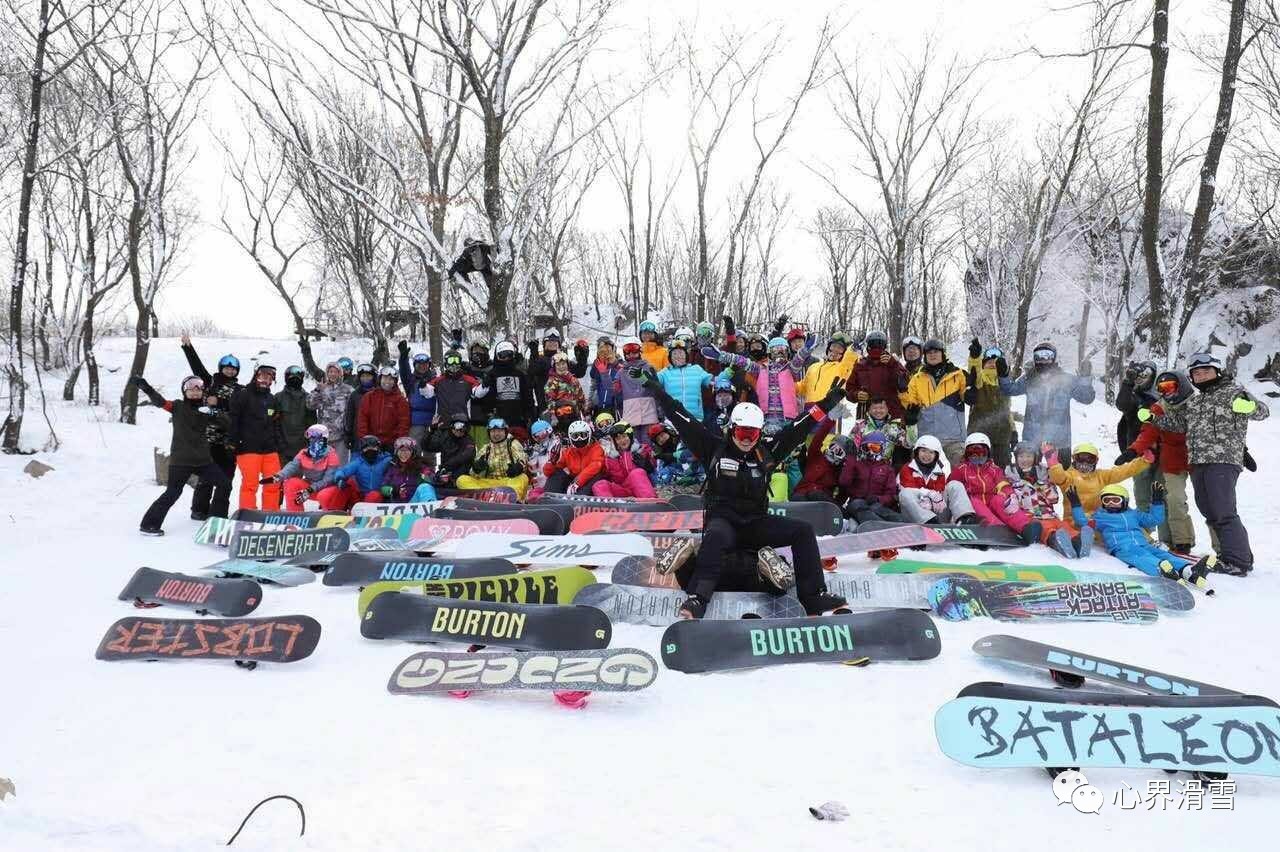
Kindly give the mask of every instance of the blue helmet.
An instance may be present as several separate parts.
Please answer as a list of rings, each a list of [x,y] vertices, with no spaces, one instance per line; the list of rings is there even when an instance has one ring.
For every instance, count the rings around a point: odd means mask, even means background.
[[[431,363],[431,357],[429,353],[421,352],[414,354],[412,359],[413,363]]]
[[[983,360],[1003,358],[1004,354],[1002,350],[999,346],[990,346],[984,351],[982,356]]]
[[[346,372],[349,372],[353,370],[355,366],[353,360],[344,356],[339,358],[336,362],[341,369]]]
[[[730,375],[723,371],[716,375],[713,381],[713,392],[733,392],[732,381]]]
[[[495,429],[508,429],[505,419],[495,417],[489,420],[486,428],[490,430]]]
[[[781,337],[774,337],[768,341],[767,348],[768,350],[772,350],[776,348],[784,349],[789,351],[789,346],[786,340]]]
[[[551,431],[552,427],[550,423],[544,420],[539,419],[534,422],[530,429],[530,433],[534,438]]]
[[[219,370],[225,367],[230,366],[239,371],[241,367],[239,360],[233,355],[228,354],[221,357],[218,362],[218,366]]]
[[[639,332],[641,333],[648,332],[657,333],[657,327],[654,322],[647,320],[641,323],[639,327]]]

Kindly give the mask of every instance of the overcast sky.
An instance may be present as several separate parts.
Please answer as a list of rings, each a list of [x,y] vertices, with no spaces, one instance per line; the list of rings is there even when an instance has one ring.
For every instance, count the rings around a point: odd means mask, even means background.
[[[897,52],[916,54],[924,38],[932,33],[944,54],[955,51],[967,59],[991,58],[980,74],[985,83],[980,106],[986,119],[1004,125],[1011,145],[1023,144],[1039,123],[1051,119],[1080,84],[1084,70],[1080,60],[1043,61],[1029,57],[1006,59],[1033,44],[1047,51],[1078,48],[1087,17],[1053,10],[1071,4],[1061,0],[851,0],[841,3],[750,0],[636,0],[625,5],[616,23],[625,30],[610,64],[634,63],[640,73],[640,57],[626,52],[647,29],[668,33],[675,26],[691,26],[711,34],[723,25],[766,33],[782,27],[791,47],[770,75],[783,93],[803,72],[818,24],[828,8],[847,26],[836,48],[846,61],[856,57],[866,68],[895,61]],[[201,138],[189,185],[203,220],[186,259],[185,270],[160,299],[161,317],[208,316],[230,334],[284,336],[290,332],[288,314],[249,260],[216,225],[229,188],[223,177],[223,153],[211,138]],[[817,205],[833,203],[833,195],[811,169],[826,170],[856,194],[870,189],[840,164],[852,155],[849,138],[836,130],[827,93],[818,93],[804,108],[800,125],[770,173],[791,192],[796,242],[807,239],[799,227]],[[1206,0],[1185,0],[1173,9],[1174,46],[1169,79],[1170,100],[1189,110],[1212,98],[1216,83],[1180,46],[1221,30],[1224,13]],[[684,99],[652,96],[645,101],[646,134],[674,161],[682,154],[685,129]],[[206,104],[206,126],[233,137],[239,121],[234,100],[225,86],[217,88]],[[585,220],[602,229],[620,221],[621,208],[604,180],[592,195]],[[746,176],[752,161],[741,157],[727,159],[719,175],[723,188]],[[821,271],[818,259],[796,250],[791,254],[800,277],[815,278]]]

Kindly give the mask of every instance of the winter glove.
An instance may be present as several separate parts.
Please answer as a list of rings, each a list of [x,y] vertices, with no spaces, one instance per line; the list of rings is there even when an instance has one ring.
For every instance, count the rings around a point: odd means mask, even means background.
[[[484,458],[478,458],[473,462],[472,469],[476,474],[484,476],[489,473],[490,467],[488,460]]]
[[[1155,454],[1152,450],[1148,449],[1141,454],[1141,458],[1149,464],[1154,464],[1156,460]]]
[[[579,361],[585,360],[586,357],[589,351],[589,343],[584,339],[580,339],[575,342],[574,351],[575,355]]]
[[[870,395],[867,391],[863,390],[858,390],[855,395],[855,400],[860,403],[865,403],[870,399]]]
[[[996,360],[996,369],[997,377],[1003,378],[1008,376],[1009,372],[1007,361],[1002,357],[998,357]]]
[[[634,380],[639,381],[645,388],[655,388],[660,384],[654,371],[641,366],[635,366],[628,369],[628,375]]]
[[[1122,380],[1124,383],[1133,384],[1137,376],[1138,370],[1138,366],[1134,363],[1130,362],[1126,367],[1124,371]]]
[[[1243,450],[1243,467],[1250,472],[1257,472],[1257,465],[1255,460],[1250,453],[1247,447]]]
[[[818,338],[817,333],[810,332],[805,335],[804,344],[805,349],[810,350],[817,346]]]
[[[703,357],[706,359],[714,361],[719,361],[721,357],[721,353],[719,349],[713,345],[706,345],[700,350]]]
[[[1076,488],[1073,486],[1066,489],[1065,493],[1069,504],[1073,507],[1077,507],[1082,505]]]
[[[409,346],[406,340],[400,340],[397,345],[398,353],[403,356],[407,356],[409,352]]]
[[[566,490],[566,494],[573,495],[577,493],[579,489],[579,484],[575,481],[570,483]]]
[[[1148,421],[1152,418],[1153,414],[1150,408],[1140,408],[1137,413],[1137,418],[1140,422],[1144,423]]]
[[[788,318],[787,314],[783,314],[776,320],[772,336],[775,337],[780,337],[784,331]]]
[[[530,353],[531,357],[535,358],[538,357],[538,343],[534,340],[526,340],[525,343],[526,347]]]
[[[975,337],[970,342],[968,351],[970,359],[976,359],[980,357],[982,351],[979,339]]]
[[[268,485],[273,483],[278,482],[278,478],[274,476],[259,477],[259,485]]]
[[[455,347],[460,348],[462,347],[463,333],[461,328],[455,328],[451,330],[451,339]]]
[[[1152,481],[1150,489],[1151,501],[1152,504],[1164,504],[1166,497],[1166,487],[1162,480],[1157,479]]]
[[[1056,448],[1048,442],[1044,442],[1041,446],[1041,451],[1044,462],[1047,467],[1052,467],[1060,462]]]
[[[379,490],[379,492],[383,498],[391,498],[394,494],[394,490],[393,486],[389,485],[383,485]]]
[[[1257,409],[1257,403],[1253,400],[1244,396],[1238,396],[1233,400],[1231,408],[1234,413],[1242,415],[1252,415]]]
[[[735,335],[736,331],[733,318],[725,314],[722,318],[724,323],[725,331],[727,336],[731,336]]]
[[[915,405],[906,406],[905,413],[905,423],[909,426],[917,424],[921,410],[921,406]]]
[[[148,381],[142,375],[131,375],[129,381],[145,392],[152,389]]]
[[[1117,466],[1125,464],[1134,459],[1137,458],[1137,453],[1131,449],[1126,449],[1116,457],[1113,464]]]
[[[831,410],[845,399],[845,391],[843,387],[836,382],[824,398],[820,405],[823,411],[829,413]]]
[[[506,468],[506,476],[510,478],[518,476],[525,471],[523,467],[519,462],[511,461]]]

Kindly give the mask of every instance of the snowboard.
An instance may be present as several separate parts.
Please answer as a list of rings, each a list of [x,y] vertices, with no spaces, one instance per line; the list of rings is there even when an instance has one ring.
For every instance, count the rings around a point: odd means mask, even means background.
[[[575,517],[587,512],[616,511],[676,511],[671,503],[660,498],[608,498],[585,494],[543,493],[530,502],[534,505],[567,505],[575,508]]]
[[[665,626],[679,620],[679,609],[689,595],[682,590],[595,583],[582,588],[574,599],[574,603],[596,607],[608,614],[611,619],[627,623],[656,626]],[[704,618],[711,620],[730,620],[753,616],[757,618],[784,618],[805,616],[804,609],[796,598],[790,595],[775,596],[764,593],[734,592],[717,592],[711,598]]]
[[[119,600],[131,600],[140,605],[167,605],[192,609],[201,614],[213,613],[225,617],[239,617],[252,612],[261,603],[262,589],[255,581],[244,579],[224,579],[199,577],[141,567],[136,571],[118,597]]]
[[[1006,621],[1033,619],[1048,619],[1136,624],[1150,624],[1158,619],[1158,608],[1140,584],[1125,582],[1101,583],[1066,583],[1052,584],[1012,581],[985,582],[969,577],[944,577],[936,581],[929,591],[929,599],[934,611],[948,621],[960,621],[978,617],[988,617]]]
[[[215,516],[211,516],[202,523],[193,537],[194,543],[220,546],[224,547],[228,545],[233,534],[240,531],[272,530],[276,531],[297,530],[304,529],[294,524],[267,524],[259,522],[231,520]]]
[[[172,659],[230,659],[259,662],[295,662],[311,655],[320,639],[321,624],[305,614],[242,619],[155,619],[139,616],[117,620],[107,631],[96,651],[95,658],[106,661]]]
[[[357,517],[332,515],[321,519],[317,525],[317,529],[343,528],[351,532],[357,530],[368,531],[378,529],[387,529],[394,530],[398,537],[403,540],[410,538],[413,525],[426,517],[415,513],[407,513],[395,515],[381,515]]]
[[[1276,748],[1280,715],[1271,700],[1254,696],[1150,696],[1024,688],[1009,691],[997,689],[1001,684],[974,684],[977,689],[945,703],[934,716],[935,737],[943,753],[959,763],[982,768],[1042,767],[1121,768],[1198,772],[1226,772],[1280,776],[1280,757]]]
[[[482,653],[419,652],[402,661],[391,674],[387,689],[393,694],[434,693],[484,689],[511,690],[580,690],[614,692],[638,691],[652,684],[657,677],[658,662],[646,652],[631,648],[567,651],[494,651]]]
[[[1008,635],[990,635],[976,641],[972,649],[981,656],[1025,665],[1053,672],[1060,672],[1151,695],[1197,696],[1206,695],[1239,695],[1236,691],[1140,667]]]
[[[385,503],[381,502],[358,502],[351,508],[351,516],[356,517],[373,517],[389,515],[416,514],[423,516],[428,516],[435,510],[450,505],[452,501],[444,500],[426,502]]]
[[[538,535],[562,535],[567,533],[572,512],[570,507],[533,506],[492,504],[487,509],[469,508],[444,508],[435,510],[431,517],[437,519],[483,522],[511,519],[522,519],[532,521],[537,527]],[[568,511],[561,512],[560,508]]]
[[[569,529],[571,533],[659,531],[701,530],[703,526],[703,511],[679,512],[655,511],[632,509],[628,510],[611,510],[579,515],[571,523]]]
[[[461,559],[426,558],[404,555],[391,556],[367,553],[344,553],[338,555],[323,576],[322,581],[327,586],[361,586],[382,581],[424,581],[485,577],[516,573],[514,566],[508,560],[490,559],[471,560]]]
[[[921,525],[912,524],[877,530],[865,531],[860,527],[852,533],[843,533],[817,539],[820,556],[836,556],[940,543],[944,540],[934,528]]]
[[[625,557],[617,562],[613,567],[610,580],[612,584],[655,588],[680,589],[675,573],[661,574],[656,570],[656,561],[652,557]]]
[[[925,660],[939,656],[941,645],[937,629],[929,615],[913,609],[896,609],[810,618],[721,621],[679,621],[669,626],[663,634],[660,647],[665,667],[678,671],[693,673],[808,662],[842,662],[865,658],[873,660]]]
[[[896,559],[879,565],[876,573],[885,574],[912,573],[941,573],[971,576],[978,579],[995,581],[1002,580],[1057,583],[1064,582],[1074,582],[1077,578],[1074,572],[1064,567],[1056,565],[1025,565],[996,563],[976,565],[905,559]]]
[[[704,501],[702,495],[698,494],[673,494],[669,499],[669,501],[676,511],[701,511],[704,507]]]
[[[228,558],[264,561],[280,561],[306,554],[314,553],[341,552],[349,550],[351,543],[348,531],[338,528],[328,529],[306,529],[293,531],[253,530],[239,530],[232,535],[228,545]]]
[[[818,536],[835,535],[842,533],[845,528],[845,520],[838,506],[833,503],[825,501],[795,501],[789,502],[768,503],[767,514],[804,521],[810,525]]]
[[[505,558],[518,565],[555,566],[567,564],[610,567],[623,557],[632,555],[653,556],[652,545],[638,534],[527,536],[479,532],[457,542],[452,555],[462,558]]]
[[[476,600],[516,604],[568,604],[575,601],[575,597],[581,589],[595,582],[594,574],[584,568],[571,567],[531,572],[466,579],[418,582],[408,581],[379,581],[366,586],[359,594],[358,607],[362,616],[377,595],[389,592],[401,592],[455,599]]]
[[[316,575],[313,571],[307,568],[276,563],[257,562],[252,560],[228,559],[203,567],[202,570],[216,572],[222,577],[251,577],[257,580],[264,580],[283,586],[297,586],[314,582]]]
[[[489,520],[457,520],[431,517],[423,519],[414,524],[410,534],[412,538],[419,539],[435,538],[441,541],[458,540],[477,533],[502,533],[520,535],[539,535],[539,527],[531,520],[520,518],[496,518]]]
[[[931,575],[901,574],[897,575],[837,573],[825,573],[825,581],[828,591],[846,598],[850,608],[908,608],[930,610],[928,592],[939,577]]]
[[[1195,608],[1195,598],[1190,586],[1173,580],[1136,573],[1128,574],[1115,574],[1075,571],[1076,579],[1081,582],[1127,582],[1139,584],[1144,588],[1161,611],[1185,612]]]
[[[435,486],[436,494],[443,499],[454,498],[468,499],[495,504],[510,504],[519,503],[519,496],[513,488],[502,486],[498,486],[482,489],[460,489]]]
[[[321,518],[336,513],[330,512],[293,512],[247,509],[237,509],[230,518],[237,521],[263,523],[284,526],[290,526],[302,529],[315,527]]]
[[[534,650],[569,650],[607,647],[611,638],[611,623],[604,613],[587,606],[561,606],[454,600],[400,592],[387,592],[377,596],[362,617],[361,633],[365,638],[494,645]]]
[[[942,535],[946,544],[973,545],[983,547],[1013,548],[1027,546],[1022,538],[1009,527],[999,526],[941,524],[929,524],[929,528],[938,532]],[[859,531],[873,531],[901,525],[900,523],[883,521],[868,521],[858,527]]]

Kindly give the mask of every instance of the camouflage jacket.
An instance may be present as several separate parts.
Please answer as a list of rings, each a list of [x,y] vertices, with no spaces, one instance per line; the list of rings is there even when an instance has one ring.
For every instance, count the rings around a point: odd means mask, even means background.
[[[331,441],[344,440],[346,428],[345,414],[348,400],[354,389],[344,381],[334,384],[325,381],[318,386],[308,395],[307,406],[315,411],[316,420],[328,428]]]
[[[1225,379],[1205,393],[1196,393],[1189,397],[1183,405],[1165,412],[1169,424],[1159,427],[1172,431],[1185,431],[1187,439],[1188,463],[1192,465],[1221,463],[1241,467],[1245,448],[1248,420],[1262,421],[1270,415],[1266,405],[1253,397],[1237,383]],[[1238,399],[1248,399],[1256,402],[1256,408],[1250,415],[1233,412],[1233,402]]]

